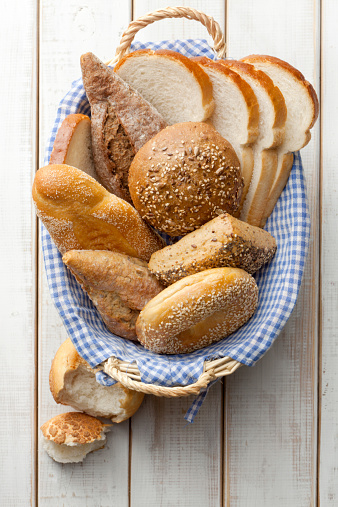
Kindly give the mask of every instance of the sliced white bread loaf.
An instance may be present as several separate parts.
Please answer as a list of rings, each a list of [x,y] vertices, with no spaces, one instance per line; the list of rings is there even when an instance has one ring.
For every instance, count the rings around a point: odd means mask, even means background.
[[[169,125],[189,121],[204,121],[212,114],[214,107],[212,85],[207,75],[197,63],[179,53],[168,50],[138,50],[127,55],[113,68],[121,78],[135,89],[149,102],[157,109]]]
[[[50,164],[66,164],[81,170],[97,180],[99,179],[95,170],[92,151],[91,130],[91,121],[88,116],[81,114],[69,114],[63,121],[56,135],[50,159]]]
[[[252,144],[256,141],[259,134],[259,108],[257,99],[252,89],[247,82],[229,68],[222,65],[206,57],[197,57],[191,59],[197,62],[208,75],[212,83],[215,108],[213,113],[208,122],[212,124],[221,135],[230,142],[236,152],[241,164],[242,175],[244,180],[244,185],[242,197],[242,203],[248,190],[251,179],[253,167],[253,159]]]
[[[292,152],[299,150],[307,144],[311,137],[310,130],[316,121],[319,111],[319,105],[316,93],[312,86],[299,71],[286,62],[274,57],[265,55],[251,55],[240,60],[252,64],[257,69],[265,72],[273,81],[283,94],[287,108],[287,116],[284,140],[277,150],[278,160],[277,170],[275,176],[265,209],[261,221],[261,226],[264,226],[266,220],[271,213],[288,179],[293,161],[293,156]]]
[[[257,139],[253,146],[254,164],[250,185],[244,201],[240,215],[240,220],[259,227],[277,169],[277,152],[275,148],[283,142],[287,112],[284,98],[279,88],[275,86],[272,80],[263,72],[254,68],[252,65],[234,60],[222,60],[221,64],[237,73],[251,86],[257,98],[259,106],[259,134]]]

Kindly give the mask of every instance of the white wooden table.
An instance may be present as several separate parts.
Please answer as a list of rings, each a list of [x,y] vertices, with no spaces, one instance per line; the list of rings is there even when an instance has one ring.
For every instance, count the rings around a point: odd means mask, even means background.
[[[189,5],[212,15],[225,30],[229,55],[236,58],[253,53],[271,54],[286,60],[302,71],[321,97],[321,119],[317,122],[310,144],[302,151],[312,222],[310,252],[297,305],[285,329],[267,355],[253,368],[242,367],[232,376],[212,388],[194,424],[187,427],[183,417],[191,398],[167,400],[149,396],[133,419],[112,427],[106,448],[88,456],[83,464],[63,466],[52,461],[39,446],[40,425],[54,415],[68,409],[56,405],[49,392],[48,377],[51,360],[66,335],[49,295],[41,259],[37,225],[30,194],[33,174],[43,163],[43,152],[59,101],[80,74],[79,57],[90,50],[105,61],[113,56],[121,34],[131,19],[169,4],[169,0],[12,0],[4,4],[0,18],[1,62],[1,135],[2,153],[0,197],[1,201],[1,353],[0,357],[3,382],[1,390],[1,433],[0,506],[128,507],[215,506],[248,507],[333,507],[338,505],[338,320],[336,250],[338,173],[336,169],[338,100],[337,35],[338,3],[334,0],[183,0],[177,5]],[[208,38],[205,29],[195,21],[167,20],[153,24],[139,33],[138,40],[158,40],[170,38]]]

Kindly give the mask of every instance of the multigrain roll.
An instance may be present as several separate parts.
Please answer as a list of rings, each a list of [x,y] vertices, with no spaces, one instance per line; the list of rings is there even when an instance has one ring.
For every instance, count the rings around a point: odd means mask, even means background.
[[[141,218],[138,212],[128,203],[107,191],[94,179],[80,170],[66,164],[46,166],[38,170],[35,176],[32,192],[37,214],[48,230],[55,244],[62,254],[70,250],[112,250],[148,261],[152,253],[164,246],[164,242]]]
[[[191,233],[185,236],[176,243],[168,246],[154,253],[149,262],[148,267],[164,285],[169,285],[186,276],[208,269],[220,267],[235,267],[243,269],[251,275],[272,259],[277,249],[276,241],[271,234],[264,230],[241,221],[228,214],[222,214]]]
[[[224,338],[238,329],[253,315],[258,303],[258,289],[254,278],[243,270],[234,268],[214,268],[186,277],[165,289],[148,303],[139,315],[136,324],[136,330],[138,338],[145,348],[157,353],[166,354],[172,354],[187,353],[207,346]]]
[[[233,148],[210,124],[196,122],[186,122],[168,127],[160,132],[138,151],[129,169],[129,189],[135,207],[143,218],[157,229],[171,236],[183,235],[194,230],[218,215],[227,212],[233,215],[239,206],[243,185],[239,160]]]

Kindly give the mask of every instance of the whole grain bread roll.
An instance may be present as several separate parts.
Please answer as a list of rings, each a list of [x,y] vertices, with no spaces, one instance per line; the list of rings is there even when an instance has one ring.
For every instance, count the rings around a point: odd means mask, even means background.
[[[222,214],[191,233],[185,236],[176,243],[154,253],[149,262],[148,267],[164,285],[169,285],[186,276],[208,269],[220,267],[235,267],[243,269],[251,275],[272,259],[277,249],[276,241],[271,234],[264,230],[241,221],[228,214]]]
[[[243,270],[235,268],[215,268],[188,276],[169,286],[147,304],[140,314],[136,323],[136,330],[138,338],[145,348],[157,353],[166,354],[176,354],[187,353],[207,346],[224,338],[238,329],[253,315],[258,303],[258,289],[254,278]]]
[[[168,127],[160,132],[140,149],[133,160],[129,172],[129,189],[135,207],[144,219],[156,228],[172,236],[183,235],[194,230],[218,215],[227,212],[234,214],[240,203],[243,184],[239,160],[232,146],[209,124],[198,122],[186,122]]]
[[[163,240],[147,226],[138,213],[130,204],[110,193],[91,177],[80,170],[67,165],[48,165],[38,170],[34,179],[32,192],[37,214],[44,223],[57,247],[62,254],[72,249],[103,250],[112,250],[148,261],[153,252],[164,246]]]

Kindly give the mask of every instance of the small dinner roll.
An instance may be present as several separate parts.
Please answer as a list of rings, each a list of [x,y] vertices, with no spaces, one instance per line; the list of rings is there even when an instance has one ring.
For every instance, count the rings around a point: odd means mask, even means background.
[[[168,287],[150,301],[141,312],[136,323],[136,332],[139,340],[145,347],[153,352],[165,354],[172,354],[187,353],[207,346],[224,338],[235,331],[247,321],[253,315],[258,303],[258,288],[253,277],[242,269],[225,267],[206,270],[186,277]]]

